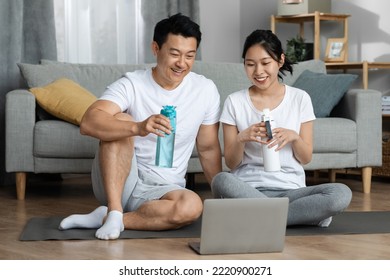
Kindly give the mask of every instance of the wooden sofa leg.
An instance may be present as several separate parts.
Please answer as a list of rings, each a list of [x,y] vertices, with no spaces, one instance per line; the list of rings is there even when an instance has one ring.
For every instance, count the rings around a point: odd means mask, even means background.
[[[17,199],[20,200],[24,200],[25,198],[26,183],[27,173],[23,172],[17,172],[16,175],[16,191]]]
[[[328,172],[329,181],[333,183],[336,182],[336,170],[334,169],[329,169]]]
[[[363,192],[367,194],[370,193],[371,187],[372,168],[373,167],[363,167],[362,170],[362,174],[363,188]]]

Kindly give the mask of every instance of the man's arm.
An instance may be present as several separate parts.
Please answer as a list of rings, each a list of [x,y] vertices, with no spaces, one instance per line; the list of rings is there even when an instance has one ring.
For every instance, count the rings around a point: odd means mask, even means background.
[[[170,133],[171,128],[169,119],[162,115],[161,114],[153,115],[143,121],[139,122],[133,121],[131,117],[124,118],[119,106],[113,102],[105,100],[97,100],[90,106],[84,115],[80,125],[80,133],[84,135],[88,135],[99,139],[103,141],[112,141],[134,136],[147,136],[150,132],[162,137],[163,132]]]
[[[211,125],[201,125],[198,134],[196,143],[200,161],[206,178],[210,185],[214,176],[218,173],[222,171],[221,150],[219,141],[218,136],[219,123]]]

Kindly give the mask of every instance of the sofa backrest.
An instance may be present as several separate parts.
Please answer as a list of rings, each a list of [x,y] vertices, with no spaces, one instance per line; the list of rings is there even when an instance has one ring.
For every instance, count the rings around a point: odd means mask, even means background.
[[[293,65],[293,76],[289,73],[286,74],[286,76],[283,76],[283,82],[288,85],[293,85],[294,83],[304,70],[309,70],[313,72],[326,74],[326,67],[325,63],[321,60],[309,60],[307,61],[303,61]]]
[[[65,69],[70,72],[73,77],[68,77],[73,80],[93,93],[95,96],[100,97],[105,90],[107,86],[120,78],[127,72],[131,72],[137,70],[150,68],[156,64],[86,64],[66,63],[48,60],[41,60],[41,65],[49,66],[57,66],[61,65]]]
[[[242,63],[229,63],[207,62],[199,62],[197,61],[194,65],[192,71],[196,73],[200,74],[212,80],[216,85],[220,94],[221,100],[221,106],[222,106],[227,96],[232,93],[242,89],[250,86],[250,82],[247,77]]]
[[[84,64],[66,63],[43,59],[39,65],[25,64],[19,64],[22,73],[29,87],[38,87],[46,85],[60,78],[68,78],[73,80],[90,91],[99,98],[107,86],[124,75],[124,73],[140,69],[146,69],[155,65],[153,64],[111,64]],[[232,93],[250,86],[250,82],[246,75],[243,63],[207,62],[196,61],[193,67],[193,72],[200,74],[214,81],[218,89],[221,96],[221,107],[227,96]],[[297,78],[304,70],[308,69],[314,72],[326,73],[325,62],[318,60],[311,60],[298,63],[293,66],[293,75],[288,74],[283,77],[283,82],[291,86]]]
[[[221,106],[222,106],[227,96],[232,93],[245,88],[248,88],[251,84],[245,72],[243,63],[205,62],[201,62],[197,61],[193,67],[193,71],[206,77],[214,81],[219,91],[221,98]],[[287,72],[285,76],[282,75],[284,84],[292,85],[303,71],[307,69],[313,72],[326,73],[326,67],[324,62],[320,60],[310,60],[308,61],[304,61],[293,65],[293,75]]]

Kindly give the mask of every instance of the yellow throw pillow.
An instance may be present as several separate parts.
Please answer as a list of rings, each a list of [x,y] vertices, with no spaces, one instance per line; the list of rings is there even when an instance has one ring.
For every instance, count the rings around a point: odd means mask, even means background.
[[[32,92],[36,99],[38,104],[46,111],[56,117],[79,126],[83,116],[87,109],[97,98],[87,90],[71,80],[63,78],[64,79],[59,79],[43,87],[38,87],[30,88],[30,92]]]

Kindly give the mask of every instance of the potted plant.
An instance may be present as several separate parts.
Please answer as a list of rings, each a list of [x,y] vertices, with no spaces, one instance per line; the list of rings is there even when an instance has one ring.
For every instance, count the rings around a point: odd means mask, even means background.
[[[296,37],[289,40],[287,40],[286,51],[286,56],[290,61],[295,63],[296,62],[308,60],[313,59],[313,43],[306,43],[304,39],[301,37],[297,35]]]

